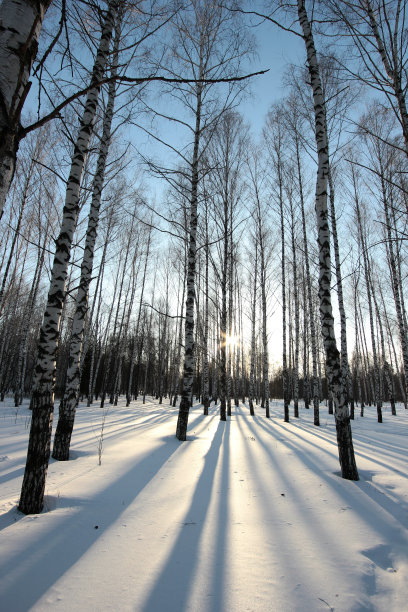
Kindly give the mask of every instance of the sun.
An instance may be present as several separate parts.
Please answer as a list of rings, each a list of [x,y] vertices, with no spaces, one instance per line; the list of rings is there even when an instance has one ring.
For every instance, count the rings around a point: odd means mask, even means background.
[[[225,342],[227,347],[231,350],[232,349],[239,346],[240,342],[239,336],[233,335],[228,335],[227,333]]]

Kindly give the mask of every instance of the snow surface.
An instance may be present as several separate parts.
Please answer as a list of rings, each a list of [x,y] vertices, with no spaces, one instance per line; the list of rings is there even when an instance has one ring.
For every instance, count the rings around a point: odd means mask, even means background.
[[[190,413],[188,442],[181,443],[174,438],[178,410],[150,399],[144,406],[139,400],[126,409],[123,399],[106,413],[101,463],[97,463],[103,411],[97,406],[79,408],[72,446],[72,460],[65,462],[50,461],[44,511],[40,515],[23,516],[16,508],[22,480],[30,419],[27,403],[16,411],[9,400],[0,405],[0,608],[1,612],[48,611],[227,612],[255,611],[312,612],[321,610],[399,612],[408,610],[408,546],[407,413],[401,405],[395,418],[384,408],[384,424],[377,424],[375,410],[367,408],[364,418],[357,416],[352,426],[360,478],[359,483],[340,479],[333,417],[322,407],[321,428],[313,427],[311,410],[301,409],[300,418],[285,425],[281,402],[272,402],[271,420],[266,420],[260,407],[252,418],[246,406],[233,407],[233,418],[222,424],[213,405],[207,418],[198,404]]]

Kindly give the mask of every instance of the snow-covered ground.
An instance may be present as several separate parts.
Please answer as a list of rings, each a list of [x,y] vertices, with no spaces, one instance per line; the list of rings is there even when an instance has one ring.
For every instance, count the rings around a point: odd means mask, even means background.
[[[383,425],[376,422],[375,409],[367,409],[365,418],[355,417],[353,430],[360,482],[351,482],[340,479],[333,417],[322,407],[321,428],[313,427],[312,412],[301,408],[300,419],[284,424],[282,403],[272,402],[272,419],[266,420],[260,407],[254,419],[245,406],[233,407],[233,417],[225,423],[220,422],[215,408],[211,407],[210,416],[203,417],[201,406],[195,406],[190,417],[188,442],[181,443],[174,438],[177,410],[154,401],[109,407],[105,422],[101,466],[97,463],[103,411],[97,406],[79,408],[72,446],[72,460],[62,463],[51,461],[47,481],[45,511],[39,515],[23,516],[16,509],[25,461],[30,415],[26,404],[16,412],[10,401],[0,404],[0,608],[1,612],[48,611],[227,612],[256,611],[313,612],[318,610],[400,612],[408,610],[408,413],[399,405],[396,418],[385,408]]]

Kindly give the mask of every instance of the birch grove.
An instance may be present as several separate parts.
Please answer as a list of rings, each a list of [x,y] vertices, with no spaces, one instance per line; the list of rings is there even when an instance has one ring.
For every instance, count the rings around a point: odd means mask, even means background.
[[[199,0],[163,5],[118,0],[94,1],[74,8],[70,3],[7,1],[0,6],[0,205],[3,212],[0,222],[0,400],[11,397],[17,411],[29,409],[30,431],[19,509],[27,515],[42,511],[51,446],[54,404],[59,405],[52,457],[66,462],[75,436],[75,413],[83,400],[103,413],[115,410],[122,396],[134,413],[149,395],[172,407],[176,437],[181,443],[190,438],[189,413],[198,404],[204,421],[217,415],[221,428],[247,410],[256,427],[262,419],[283,420],[289,436],[313,405],[313,428],[334,419],[342,478],[359,480],[352,439],[352,422],[375,413],[380,434],[387,420],[406,412],[408,379],[407,262],[407,144],[405,14],[402,2],[390,3],[326,0],[318,5],[302,0],[293,5],[263,2],[257,14],[238,5]],[[288,41],[297,39],[305,64],[286,69],[282,97],[264,87],[265,117],[247,97],[247,68],[253,60],[260,15],[272,34],[279,25]],[[376,100],[367,101],[372,87],[379,91]],[[344,42],[353,59],[339,53]],[[50,67],[59,64],[60,84]],[[78,45],[78,53],[70,58],[70,44]]]

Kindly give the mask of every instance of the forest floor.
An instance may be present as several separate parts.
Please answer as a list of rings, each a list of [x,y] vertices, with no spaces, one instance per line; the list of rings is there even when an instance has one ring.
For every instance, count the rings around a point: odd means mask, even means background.
[[[26,403],[16,411],[10,399],[0,405],[0,609],[4,612],[40,611],[135,612],[314,612],[318,610],[400,612],[408,609],[408,412],[398,405],[395,418],[384,408],[384,424],[377,424],[375,410],[367,407],[364,419],[357,415],[352,427],[360,480],[354,483],[340,478],[334,420],[322,405],[320,429],[313,426],[313,412],[301,407],[300,418],[284,424],[282,402],[272,401],[270,421],[259,407],[251,418],[246,406],[233,407],[232,418],[222,423],[213,405],[207,418],[198,404],[191,411],[187,443],[174,438],[178,410],[151,400],[144,405],[139,400],[126,409],[123,399],[117,407],[107,406],[101,444],[103,412],[97,404],[90,408],[80,405],[72,442],[72,460],[65,462],[50,461],[44,510],[40,515],[23,516],[16,508],[24,469],[30,414]]]

